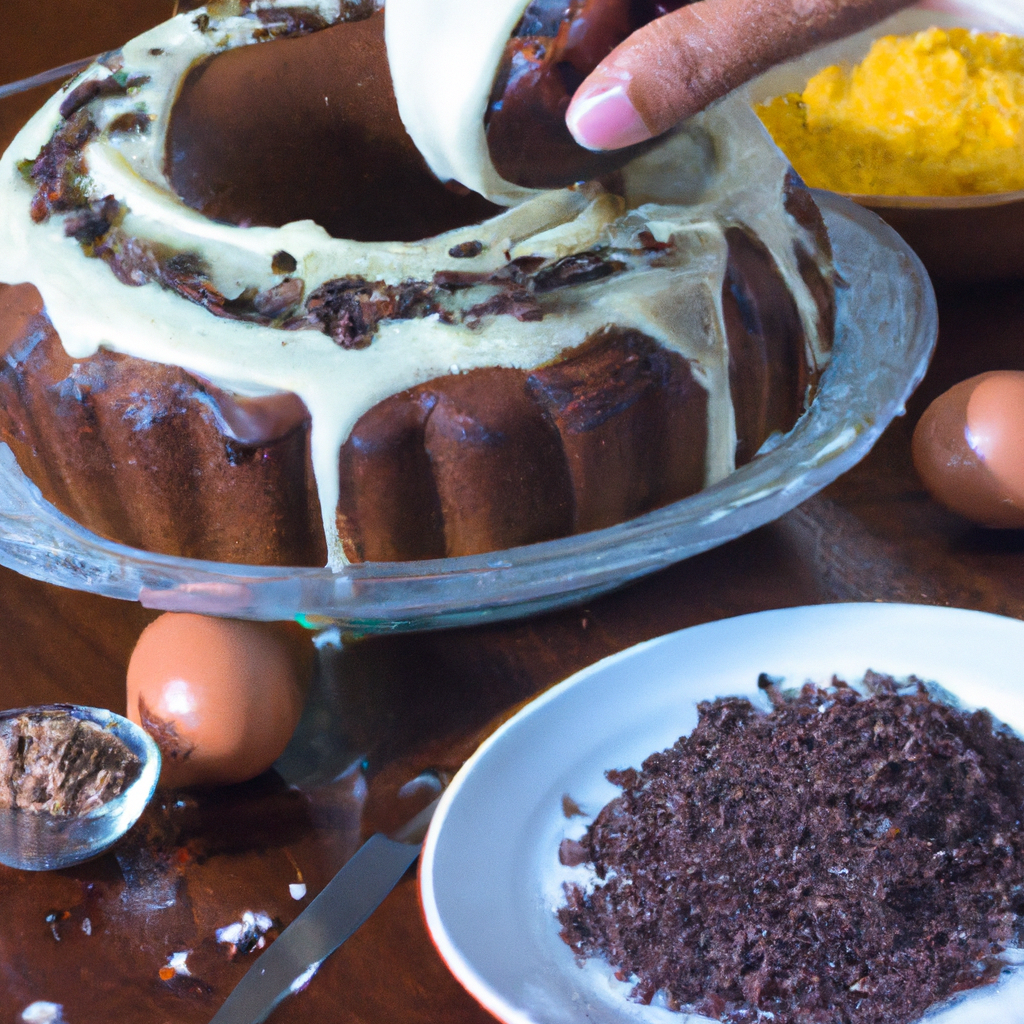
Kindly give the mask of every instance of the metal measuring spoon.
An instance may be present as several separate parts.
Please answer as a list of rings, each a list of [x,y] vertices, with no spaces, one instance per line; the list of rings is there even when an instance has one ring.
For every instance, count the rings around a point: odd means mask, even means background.
[[[24,870],[49,870],[67,867],[95,857],[113,845],[137,820],[153,794],[160,774],[161,754],[151,737],[135,723],[104,709],[67,704],[51,704],[0,712],[0,863]],[[136,759],[120,792],[105,794],[98,773],[88,777],[90,761],[77,743],[83,733],[109,748],[125,750]],[[61,781],[57,792],[43,776]],[[56,747],[41,753],[56,736]],[[76,738],[73,743],[62,740],[68,734]]]

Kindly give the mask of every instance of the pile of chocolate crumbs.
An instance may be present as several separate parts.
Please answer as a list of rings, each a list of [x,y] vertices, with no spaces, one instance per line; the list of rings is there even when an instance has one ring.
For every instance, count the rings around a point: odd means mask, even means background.
[[[768,714],[744,699],[728,698],[699,704],[699,725],[670,749],[648,757],[641,768],[606,773],[624,792],[601,811],[580,842],[564,840],[559,855],[564,864],[593,863],[595,886],[565,885],[566,904],[558,912],[563,938],[580,957],[601,956],[616,968],[617,978],[634,981],[633,998],[647,1003],[659,992],[669,1006],[736,1024],[768,1019],[775,1024],[911,1024],[937,1002],[997,978],[1006,965],[999,954],[1022,943],[1024,904],[1024,742],[984,711],[964,712],[933,699],[916,679],[900,686],[889,676],[868,673],[865,696],[836,679],[827,690],[808,684],[797,695],[784,697],[765,675],[759,681],[774,705]]]
[[[118,796],[140,773],[141,765],[137,756],[117,737],[94,723],[60,711],[26,712],[0,721],[0,809],[16,809],[56,815],[82,815]]]

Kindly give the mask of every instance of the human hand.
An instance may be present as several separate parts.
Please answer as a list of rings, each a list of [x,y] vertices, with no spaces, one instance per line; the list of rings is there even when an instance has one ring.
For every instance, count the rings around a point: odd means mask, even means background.
[[[665,131],[773,65],[795,57],[821,45],[857,32],[909,5],[913,0],[699,0],[648,23],[615,48],[584,81],[576,92],[565,116],[570,131],[579,144],[591,150],[614,150],[646,140]]]

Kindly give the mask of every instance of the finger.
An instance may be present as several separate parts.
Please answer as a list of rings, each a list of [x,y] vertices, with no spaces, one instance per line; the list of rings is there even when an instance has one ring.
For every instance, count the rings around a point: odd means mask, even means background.
[[[581,145],[593,150],[617,149],[656,136],[775,64],[862,29],[909,5],[912,0],[702,0],[661,17],[638,30],[609,54],[578,88],[565,117],[571,133]]]

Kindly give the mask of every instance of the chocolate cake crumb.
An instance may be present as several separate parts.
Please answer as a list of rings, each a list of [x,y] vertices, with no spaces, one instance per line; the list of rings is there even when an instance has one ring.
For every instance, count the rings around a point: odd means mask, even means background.
[[[137,778],[141,770],[139,758],[115,735],[93,722],[80,719],[61,711],[39,711],[25,713],[0,721],[0,809],[16,809],[62,816],[80,816],[106,803],[120,794]]]
[[[591,251],[567,256],[557,261],[550,267],[539,271],[534,278],[534,287],[537,292],[545,292],[568,286],[586,283],[601,279],[625,268],[625,264],[610,260],[602,253]]]
[[[84,111],[61,123],[51,138],[41,149],[32,166],[31,176],[37,187],[30,209],[32,220],[36,223],[44,222],[53,212],[65,212],[88,204],[83,185],[85,177],[84,159],[81,152],[86,143],[96,134],[96,126]]]
[[[64,119],[70,118],[86,105],[99,96],[110,95],[123,95],[127,90],[125,81],[113,74],[107,77],[99,79],[90,79],[80,84],[70,91],[60,105],[59,112]]]
[[[471,322],[492,315],[511,315],[520,322],[539,321],[543,319],[543,312],[531,294],[521,288],[498,292],[483,302],[470,307],[466,312],[466,319]]]
[[[279,250],[272,258],[271,268],[273,273],[278,274],[289,274],[294,272],[298,268],[297,259],[285,250]]]
[[[583,837],[558,851],[563,863],[590,862],[598,879],[592,889],[566,883],[565,904],[558,911],[562,937],[580,957],[601,956],[633,984],[632,998],[647,1003],[659,992],[671,1009],[702,1013],[732,1024],[768,1019],[777,1024],[909,1024],[955,993],[994,981],[1006,967],[1000,954],[1021,943],[1024,926],[1024,838],[1019,819],[1024,797],[1024,742],[984,711],[964,712],[933,698],[916,678],[903,686],[889,676],[867,673],[865,696],[837,678],[825,690],[808,683],[796,696],[784,695],[766,674],[758,682],[773,700],[768,713],[742,698],[724,698],[699,704],[695,731],[634,769],[608,771],[607,777],[624,791],[600,812]]]
[[[432,280],[435,286],[444,290],[453,292],[461,289],[473,287],[481,284],[488,283],[492,280],[492,275],[485,272],[473,271],[462,271],[447,270],[434,272]]]
[[[563,794],[561,803],[563,815],[568,818],[578,816],[582,816],[584,813],[574,799],[568,794]]]
[[[581,842],[565,838],[560,843],[558,855],[560,864],[567,866],[576,866],[589,862],[589,849]]]
[[[304,281],[300,278],[289,278],[282,282],[257,294],[253,300],[253,305],[256,311],[263,317],[274,320],[293,311],[301,301],[304,289]]]
[[[326,282],[312,293],[306,303],[307,315],[305,319],[312,324],[319,325],[340,346],[347,349],[365,347],[369,345],[380,321],[387,319],[407,319],[426,316],[438,310],[433,298],[431,284],[417,281],[407,281],[397,285],[388,285],[382,281],[372,282],[360,277],[345,277]]]
[[[99,79],[88,79],[70,91],[60,105],[59,112],[63,118],[69,119],[96,98],[113,95],[123,95],[132,89],[141,86],[150,80],[148,76],[140,75],[130,77],[120,69],[109,76]]]
[[[144,111],[135,110],[127,112],[118,116],[109,124],[107,129],[108,133],[126,133],[147,134],[152,124],[151,116]]]
[[[484,247],[482,242],[478,240],[474,240],[456,244],[448,250],[448,254],[453,258],[472,258],[477,256],[482,252]]]
[[[648,228],[640,231],[637,237],[638,244],[646,251],[659,252],[670,251],[673,247],[673,242],[659,242]]]
[[[111,194],[69,215],[64,221],[64,232],[67,237],[74,237],[82,246],[91,246],[104,237],[113,225],[123,218],[123,207]]]

